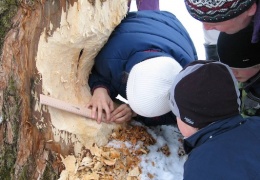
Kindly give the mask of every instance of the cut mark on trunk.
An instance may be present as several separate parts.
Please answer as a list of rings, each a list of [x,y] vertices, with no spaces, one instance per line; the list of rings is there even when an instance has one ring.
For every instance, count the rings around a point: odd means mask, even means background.
[[[79,54],[77,66],[77,72],[76,76],[78,76],[79,65],[80,63],[80,59],[84,51],[84,47],[83,50],[82,48]]]

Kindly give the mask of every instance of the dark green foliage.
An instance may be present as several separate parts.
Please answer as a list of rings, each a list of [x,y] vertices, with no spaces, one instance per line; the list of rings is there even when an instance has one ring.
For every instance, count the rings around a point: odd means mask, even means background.
[[[18,9],[19,0],[0,0],[0,55],[2,54],[2,50],[3,44],[5,37],[6,33],[11,29],[12,25],[12,19],[16,13]]]
[[[19,109],[20,99],[15,89],[15,82],[11,77],[10,80],[9,85],[4,94],[4,97],[7,98],[4,102],[9,103],[3,105],[4,110],[4,114],[2,114],[4,122],[2,122],[1,126],[5,126],[5,129],[7,129],[7,124],[9,123],[13,133],[12,142],[11,144],[7,142],[6,137],[7,139],[7,134],[4,134],[4,145],[0,147],[0,179],[2,180],[6,180],[13,179],[11,178],[14,173],[14,165],[16,160],[17,152],[17,146],[19,130]],[[5,108],[8,107],[8,110]],[[7,132],[6,130],[5,133]]]
[[[45,171],[44,171],[42,179],[45,180],[55,180],[59,178],[58,174],[56,174],[50,163],[47,163],[47,165]]]

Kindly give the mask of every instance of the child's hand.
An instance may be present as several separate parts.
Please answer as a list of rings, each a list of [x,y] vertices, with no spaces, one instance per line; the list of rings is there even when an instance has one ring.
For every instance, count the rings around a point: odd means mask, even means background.
[[[95,89],[92,97],[90,101],[87,106],[87,107],[92,109],[91,112],[91,116],[94,120],[95,118],[99,124],[103,121],[102,120],[105,122],[109,122],[111,121],[110,116],[111,118],[111,113],[114,109],[114,105],[113,102],[108,94],[107,90],[104,88],[99,88]],[[103,113],[103,112],[105,112],[105,119]]]
[[[131,120],[133,116],[134,118],[136,115],[129,106],[130,105],[125,104],[121,104],[119,107],[114,110],[111,114],[111,122],[120,123],[126,122]]]

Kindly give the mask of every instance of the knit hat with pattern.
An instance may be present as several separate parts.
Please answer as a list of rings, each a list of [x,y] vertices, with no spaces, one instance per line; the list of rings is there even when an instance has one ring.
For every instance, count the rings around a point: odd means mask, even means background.
[[[205,22],[220,22],[228,20],[240,15],[241,14],[250,8],[255,2],[255,0],[185,0],[185,4],[188,11],[191,15],[191,16],[200,21]]]

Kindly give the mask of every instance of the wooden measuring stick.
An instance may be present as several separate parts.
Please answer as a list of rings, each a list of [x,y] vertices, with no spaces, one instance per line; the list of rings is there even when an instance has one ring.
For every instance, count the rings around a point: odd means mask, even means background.
[[[92,119],[91,116],[91,110],[85,107],[82,107],[78,105],[68,103],[51,97],[41,94],[40,95],[40,103],[46,105],[62,110],[69,112],[86,117]]]

